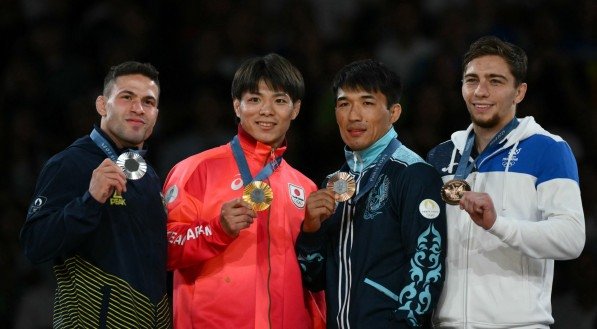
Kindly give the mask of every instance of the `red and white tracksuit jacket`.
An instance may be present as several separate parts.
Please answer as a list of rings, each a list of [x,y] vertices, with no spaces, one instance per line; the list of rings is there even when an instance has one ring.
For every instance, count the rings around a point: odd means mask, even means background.
[[[283,160],[279,166],[266,180],[273,190],[273,202],[267,210],[258,212],[258,216],[250,227],[241,231],[238,237],[232,238],[224,232],[219,219],[222,203],[242,196],[243,183],[229,143],[189,157],[178,163],[170,172],[165,183],[164,190],[168,213],[168,268],[173,271],[173,308],[175,328],[201,328],[308,329],[325,327],[325,302],[322,294],[314,294],[303,289],[299,267],[295,251],[295,243],[304,216],[306,197],[317,188],[312,181]],[[239,127],[239,139],[253,178],[268,161],[285,153],[286,145],[275,149],[256,141]]]

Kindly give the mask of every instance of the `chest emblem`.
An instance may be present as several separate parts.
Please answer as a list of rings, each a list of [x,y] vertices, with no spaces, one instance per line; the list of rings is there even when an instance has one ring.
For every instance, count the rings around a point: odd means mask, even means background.
[[[290,198],[294,205],[299,208],[304,208],[305,204],[305,191],[303,187],[292,184],[288,184]]]
[[[367,203],[366,210],[364,214],[364,219],[367,220],[373,219],[376,216],[381,213],[381,210],[385,205],[387,201],[389,188],[389,178],[385,175],[381,175],[376,185],[370,191],[367,199]]]
[[[238,175],[235,176],[235,179],[233,179],[230,185],[230,188],[235,191],[238,190],[243,187],[243,182],[241,177],[239,173]]]
[[[509,152],[507,156],[503,158],[502,159],[502,166],[505,168],[509,167],[513,167],[516,163],[518,161],[518,157],[517,157],[521,150],[521,148],[517,148],[511,152]],[[510,158],[510,153],[513,153],[511,157]]]
[[[126,206],[126,199],[123,198],[120,192],[116,191],[115,191],[112,197],[109,199],[110,205],[122,206]]]

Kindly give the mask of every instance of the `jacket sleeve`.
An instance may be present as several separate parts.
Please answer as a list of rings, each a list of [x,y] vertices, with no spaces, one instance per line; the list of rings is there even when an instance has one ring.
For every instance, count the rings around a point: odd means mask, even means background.
[[[89,185],[90,174],[81,172],[75,165],[76,161],[57,161],[52,159],[43,167],[37,182],[33,199],[29,208],[25,223],[20,232],[20,241],[24,249],[25,254],[30,261],[37,264],[59,257],[65,256],[77,249],[97,227],[101,219],[101,210],[103,205],[95,200],[87,190]]]
[[[406,321],[411,327],[419,327],[428,319],[436,305],[443,287],[445,271],[445,261],[447,241],[445,205],[440,196],[441,179],[433,167],[425,163],[418,163],[410,166],[401,174],[393,188],[394,204],[397,208],[402,222],[402,240],[405,241],[408,261],[407,270],[401,272],[403,276],[400,281],[405,283],[398,294],[397,307],[394,311],[394,315],[398,321]]]
[[[535,161],[538,167],[536,176],[537,202],[539,220],[531,218],[526,219],[520,218],[513,219],[499,216],[489,232],[495,235],[510,246],[533,258],[563,260],[577,258],[582,251],[586,240],[584,216],[578,180],[577,164],[567,142],[555,142]]]
[[[301,272],[304,286],[311,291],[322,291],[325,287],[325,267],[327,255],[325,234],[325,232],[324,234],[327,220],[322,223],[320,230],[316,232],[310,233],[303,232],[302,229],[297,238],[296,245],[296,251]]]
[[[190,180],[187,175],[188,169],[182,163],[172,169],[167,178],[164,187],[164,192],[168,213],[167,229],[168,241],[168,255],[167,266],[169,270],[184,268],[197,265],[201,262],[219,255],[235,239],[226,234],[222,227],[218,215],[211,218],[201,218],[203,207],[202,195],[204,195],[205,186],[200,177],[194,176]]]

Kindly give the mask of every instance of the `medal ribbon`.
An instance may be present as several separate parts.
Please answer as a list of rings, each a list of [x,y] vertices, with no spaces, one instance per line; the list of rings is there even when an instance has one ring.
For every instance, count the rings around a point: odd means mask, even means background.
[[[468,137],[454,177],[454,179],[465,179],[470,173],[475,165],[476,161],[468,162],[474,145],[474,141],[475,135],[472,129]],[[508,134],[519,125],[517,118],[515,117],[492,138],[488,144],[485,149],[477,158],[478,160],[484,154],[490,152],[492,148],[496,146],[501,139]]]
[[[90,136],[91,138],[99,148],[103,150],[106,155],[113,161],[115,162],[117,161],[117,157],[116,152],[110,143],[94,128],[91,133]]]
[[[377,180],[382,168],[397,148],[401,146],[401,142],[394,138],[390,142],[386,147],[377,157],[373,165],[374,168],[364,188],[359,190],[354,200],[354,204],[373,187]]]
[[[280,156],[273,160],[267,163],[255,177],[254,180],[251,175],[249,167],[243,152],[237,135],[235,135],[232,140],[231,143],[233,154],[240,172],[243,182],[243,186],[247,185],[253,181],[262,181],[268,178],[275,170],[280,164],[283,158]]]
[[[113,161],[116,162],[118,157],[116,151],[108,141],[98,132],[95,127],[90,134],[91,138],[99,148],[103,150],[106,155]],[[137,153],[141,156],[145,156],[145,150],[131,149],[128,151]]]

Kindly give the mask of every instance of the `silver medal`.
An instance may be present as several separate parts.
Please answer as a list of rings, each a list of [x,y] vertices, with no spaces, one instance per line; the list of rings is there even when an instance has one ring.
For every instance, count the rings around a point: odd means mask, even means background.
[[[117,159],[116,163],[123,171],[128,179],[135,180],[139,179],[143,177],[147,170],[147,165],[145,160],[138,153],[132,152],[125,152],[120,155]]]

